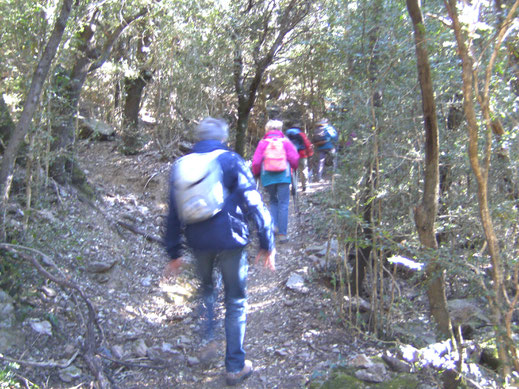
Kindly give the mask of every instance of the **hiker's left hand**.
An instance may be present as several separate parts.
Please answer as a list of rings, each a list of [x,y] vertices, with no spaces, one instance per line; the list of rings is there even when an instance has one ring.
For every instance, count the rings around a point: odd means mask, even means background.
[[[257,255],[255,261],[256,265],[259,262],[263,262],[263,265],[267,268],[273,271],[275,271],[275,259],[276,251],[274,248],[272,251],[268,251],[261,248]]]

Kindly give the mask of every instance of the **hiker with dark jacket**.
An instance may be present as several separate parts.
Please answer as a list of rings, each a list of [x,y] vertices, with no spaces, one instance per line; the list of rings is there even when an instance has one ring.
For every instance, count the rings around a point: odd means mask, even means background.
[[[317,164],[317,170],[316,174],[313,174],[314,178],[317,182],[321,181],[324,175],[325,165],[326,159],[328,155],[332,155],[333,170],[335,173],[337,166],[336,143],[338,139],[338,134],[335,128],[331,125],[329,123],[327,119],[323,119],[318,122],[312,138],[312,142],[316,148]]]
[[[306,191],[306,185],[308,181],[309,176],[308,167],[308,160],[314,153],[314,149],[312,144],[302,129],[300,124],[296,124],[285,131],[285,135],[289,138],[296,148],[300,157],[297,170],[298,174],[301,179],[301,185],[303,192]]]
[[[275,258],[274,227],[268,210],[264,204],[244,160],[236,152],[227,151],[217,154],[216,161],[220,164],[223,186],[227,194],[223,202],[222,209],[209,219],[193,223],[187,223],[181,220],[177,202],[176,184],[176,171],[173,167],[170,182],[169,211],[164,242],[170,260],[164,270],[164,276],[178,275],[184,262],[183,255],[183,237],[193,253],[200,284],[204,315],[204,337],[207,344],[200,356],[201,361],[205,362],[216,357],[218,344],[214,339],[214,306],[216,298],[215,287],[213,280],[213,267],[218,266],[221,272],[225,291],[225,319],[226,349],[225,357],[226,379],[228,385],[235,385],[251,375],[253,370],[251,361],[246,360],[243,345],[246,323],[246,283],[248,266],[246,246],[249,242],[249,231],[247,219],[253,219],[257,227],[260,249],[255,261],[262,261],[270,270],[275,270]],[[199,141],[193,147],[193,153],[207,153],[220,149],[228,150],[224,144],[228,135],[228,127],[224,120],[207,118],[198,125],[196,132]]]
[[[255,177],[260,177],[261,183],[265,188],[269,195],[269,204],[270,210],[279,239],[279,243],[286,243],[288,240],[287,234],[291,176],[291,169],[297,169],[299,158],[298,152],[291,142],[283,136],[282,129],[283,123],[278,120],[269,120],[266,125],[266,133],[263,139],[259,142],[254,154],[252,162],[252,172]],[[265,165],[267,161],[266,155],[273,144],[281,140],[282,143],[285,161],[285,169],[281,171],[270,171]]]

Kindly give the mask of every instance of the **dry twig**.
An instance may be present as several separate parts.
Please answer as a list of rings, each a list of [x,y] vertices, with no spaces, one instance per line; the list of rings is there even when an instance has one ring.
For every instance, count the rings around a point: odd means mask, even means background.
[[[5,361],[33,367],[46,368],[58,368],[62,369],[70,366],[79,354],[81,350],[76,350],[72,357],[65,362],[64,363],[60,363],[53,361],[40,362],[27,360],[15,359],[5,356],[0,353],[0,359]]]

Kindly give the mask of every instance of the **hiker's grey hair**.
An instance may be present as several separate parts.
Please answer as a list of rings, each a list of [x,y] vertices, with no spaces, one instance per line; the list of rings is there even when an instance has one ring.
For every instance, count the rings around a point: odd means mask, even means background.
[[[208,117],[200,122],[196,128],[195,133],[197,140],[206,140],[211,139],[218,140],[224,142],[228,139],[228,126],[225,120]]]
[[[266,132],[274,130],[281,131],[283,126],[283,122],[279,120],[269,120],[266,125],[265,128],[265,130]]]

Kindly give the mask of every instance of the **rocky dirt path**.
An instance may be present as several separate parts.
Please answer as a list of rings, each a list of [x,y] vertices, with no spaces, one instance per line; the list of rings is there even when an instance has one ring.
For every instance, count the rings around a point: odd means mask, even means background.
[[[305,249],[314,243],[311,239],[311,231],[307,226],[297,222],[291,205],[291,224],[289,230],[290,242],[283,245],[277,245],[277,272],[266,271],[260,265],[250,264],[248,285],[249,301],[245,347],[248,359],[253,361],[255,373],[240,386],[244,388],[301,388],[315,372],[325,369],[338,360],[349,356],[354,350],[355,339],[346,332],[337,319],[330,301],[330,291],[323,285],[312,279],[313,271]],[[188,362],[182,375],[182,380],[175,380],[179,387],[208,388],[219,388],[225,386],[223,359],[224,351],[223,328],[220,326],[221,344],[218,360],[211,366],[203,366],[196,364],[189,366],[190,358],[197,356],[196,335],[190,331],[188,338],[193,339],[194,345],[187,350]],[[287,288],[287,280],[295,278],[300,275],[305,282],[294,290]],[[254,259],[255,247],[250,247],[250,260]],[[223,320],[223,309],[220,309],[220,315]]]
[[[106,328],[106,347],[112,355],[135,364],[147,364],[151,361],[165,367],[158,369],[152,369],[115,365],[114,383],[121,388],[220,388],[225,386],[224,367],[223,363],[225,347],[223,325],[218,328],[222,341],[218,359],[212,365],[202,366],[196,359],[200,347],[198,333],[197,303],[193,297],[196,287],[192,272],[189,268],[176,280],[161,280],[161,273],[167,259],[161,246],[125,231],[126,239],[119,241],[107,236],[107,241],[100,243],[101,247],[113,246],[111,251],[124,257],[104,280],[94,279],[90,286],[98,297],[103,324]],[[289,243],[277,246],[277,271],[273,273],[251,263],[248,283],[249,305],[245,346],[247,358],[253,361],[255,372],[241,387],[248,388],[300,388],[316,373],[325,371],[332,364],[359,351],[360,342],[345,330],[334,311],[331,296],[332,292],[316,279],[308,248],[326,243],[318,241],[307,213],[296,219],[291,198],[289,234],[291,238]],[[159,237],[162,221],[160,215],[166,212],[165,204],[169,167],[152,152],[124,159],[113,152],[113,143],[87,144],[96,150],[86,150],[84,162],[93,181],[105,200],[104,207],[115,221],[124,218]],[[317,192],[327,190],[328,183],[311,185],[307,193],[300,195],[299,203],[300,209],[309,208],[309,197]],[[300,289],[293,290],[287,287],[287,280],[297,278],[304,281]],[[249,247],[249,262],[253,261],[257,251],[254,242]],[[219,315],[223,322],[224,309],[220,306]]]

